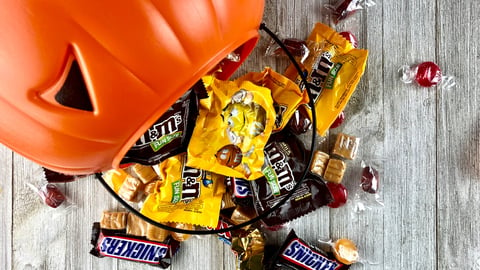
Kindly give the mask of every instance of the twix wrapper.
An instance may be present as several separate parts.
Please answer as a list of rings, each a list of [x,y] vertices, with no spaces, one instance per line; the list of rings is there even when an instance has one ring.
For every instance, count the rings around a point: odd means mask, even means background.
[[[310,50],[310,54],[303,64],[306,70],[307,76],[307,83],[312,92],[316,111],[317,124],[316,131],[323,136],[344,108],[355,90],[358,83],[364,72],[368,55],[368,51],[354,48],[352,44],[341,35],[329,27],[317,22],[307,41]],[[285,76],[293,80],[300,85],[301,90],[306,88],[294,66],[290,65],[285,72]]]

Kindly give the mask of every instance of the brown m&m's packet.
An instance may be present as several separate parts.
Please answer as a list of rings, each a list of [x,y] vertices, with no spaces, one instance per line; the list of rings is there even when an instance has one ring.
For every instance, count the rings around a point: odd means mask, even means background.
[[[265,164],[263,168],[264,177],[251,182],[252,191],[254,196],[254,203],[256,211],[260,215],[268,211],[286,197],[288,196],[300,181],[304,171],[308,165],[306,156],[308,153],[299,139],[288,133],[283,132],[274,134],[265,148]],[[325,183],[321,177],[309,173],[287,201],[282,205],[262,220],[266,225],[271,226],[280,225],[304,215],[332,202],[332,196]]]
[[[271,90],[271,94],[274,102],[274,106],[276,114],[274,130],[272,131],[277,132],[283,129],[286,125],[299,105],[308,103],[309,98],[307,92],[301,90],[297,84],[288,78],[278,73],[267,67],[263,72],[251,72],[240,78],[236,81],[241,81],[245,80],[250,81],[258,85],[263,86]]]
[[[136,142],[125,155],[121,162],[122,164],[133,163],[139,163],[145,165],[156,165],[167,158],[186,151],[195,122],[198,110],[198,106],[197,97],[195,89],[203,86],[200,80],[192,89],[188,91],[171,106]]]
[[[368,55],[368,51],[354,48],[352,44],[341,35],[331,28],[321,23],[317,23],[307,40],[307,44],[310,50],[310,54],[303,63],[307,73],[307,83],[312,92],[316,111],[317,127],[316,125],[317,132],[323,136],[346,105],[354,91],[364,71]],[[303,90],[305,87],[300,76],[292,63],[285,72],[285,76],[293,80],[300,85]]]
[[[225,192],[224,181],[224,177],[213,173],[187,166],[187,156],[185,152],[176,156],[168,158],[159,165],[159,170],[163,181],[156,181],[157,185],[147,197],[141,210],[142,214],[158,222],[174,222],[184,224],[194,224],[194,225],[215,227],[217,225],[223,193]]]
[[[273,107],[273,101],[269,89],[247,81],[222,81],[210,76],[205,76],[203,79],[209,98],[200,100],[199,112],[193,134],[188,147],[188,166],[211,171],[222,175],[242,178],[250,180],[256,179],[262,175],[260,169],[263,163],[263,149],[272,131],[275,118],[275,111]]]

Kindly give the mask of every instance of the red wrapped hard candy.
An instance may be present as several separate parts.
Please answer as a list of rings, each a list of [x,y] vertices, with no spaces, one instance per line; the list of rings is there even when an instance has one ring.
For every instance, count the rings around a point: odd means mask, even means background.
[[[46,184],[41,187],[38,191],[39,196],[40,196],[45,204],[53,208],[56,208],[62,204],[65,200],[66,199],[62,192],[60,191],[56,185],[52,184]]]
[[[287,38],[281,41],[283,42],[283,43],[289,52],[294,56],[299,57],[303,57],[310,52],[305,41],[303,40],[292,38]],[[285,55],[284,50],[283,52],[282,48],[277,48],[274,52],[274,54],[279,55]]]
[[[333,200],[329,205],[328,203],[328,207],[333,208],[337,208],[344,205],[347,201],[348,193],[346,187],[342,184],[338,184],[331,182],[327,182],[327,186],[333,198]]]
[[[356,37],[350,32],[348,31],[338,33],[341,35],[347,40],[351,43],[354,48],[358,48],[358,41]]]
[[[379,174],[377,170],[371,166],[366,166],[365,168],[364,166],[362,173],[361,186],[364,191],[370,193],[374,194],[377,193],[379,186]]]
[[[344,122],[345,118],[345,113],[342,111],[337,117],[330,127],[330,129],[336,128],[338,127]]]
[[[425,87],[429,87],[434,86],[441,82],[442,78],[442,74],[441,70],[438,65],[433,62],[423,62],[417,66],[416,74],[415,77],[415,81],[421,86]]]

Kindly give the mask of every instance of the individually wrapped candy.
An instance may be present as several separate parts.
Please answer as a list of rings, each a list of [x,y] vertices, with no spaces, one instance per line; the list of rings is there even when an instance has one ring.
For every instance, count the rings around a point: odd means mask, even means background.
[[[331,28],[321,23],[317,23],[311,33],[307,40],[307,44],[311,52],[303,64],[307,73],[306,83],[311,91],[316,110],[316,129],[317,133],[323,136],[328,130],[337,117],[344,109],[355,90],[364,72],[368,56],[368,51],[354,48],[352,44],[341,35]],[[300,85],[300,89],[305,89],[306,85],[294,65],[290,65],[283,74]]]
[[[261,168],[264,158],[263,149],[273,129],[276,116],[270,89],[255,84],[247,80],[235,81],[222,81],[210,76],[205,76],[203,80],[210,98],[200,100],[200,110],[192,136],[188,146],[188,157],[187,166],[203,169],[223,175],[253,180],[262,176]]]
[[[308,103],[309,98],[307,91],[302,91],[296,83],[268,67],[261,72],[250,72],[238,79],[237,81],[251,81],[257,85],[265,87],[271,90],[271,94],[273,99],[276,115],[274,129],[273,127],[273,132],[281,131],[287,124],[292,116],[299,106]]]
[[[265,239],[263,235],[259,229],[252,229],[247,235],[234,237],[232,239],[232,249],[236,254],[238,260],[236,270],[262,270],[263,268],[264,251],[265,245]]]
[[[306,41],[300,39],[292,38],[281,38],[282,43],[283,43],[290,54],[298,59],[301,64],[309,55],[310,51],[307,45]],[[265,55],[268,56],[286,56],[285,51],[281,48],[279,44],[272,39],[266,50]]]
[[[350,268],[350,265],[344,262],[349,262],[353,263],[354,256],[348,256],[353,253],[353,250],[347,255],[342,246],[341,252],[337,252],[338,257],[330,250],[326,250],[310,244],[298,237],[292,228],[283,244],[273,256],[267,257],[265,269],[276,269],[284,267],[291,269],[296,269],[300,270],[305,269],[326,269],[345,270]],[[327,245],[327,248],[331,250],[331,246]],[[268,250],[272,250],[273,248],[268,247]]]
[[[171,262],[171,258],[175,255],[179,247],[179,242],[170,237],[161,242],[150,240],[140,236],[128,234],[123,230],[114,230],[101,228],[100,223],[97,222],[92,225],[91,243],[93,247],[90,252],[92,255],[100,258],[105,257],[111,257],[119,259],[128,260],[149,264],[153,266],[157,266],[165,269],[169,267]]]
[[[353,196],[351,200],[350,199],[353,209],[353,213],[360,213],[372,208],[383,207],[383,202],[381,199],[381,178],[380,161],[371,161],[361,160],[361,168],[357,168],[357,177],[359,178],[354,180],[359,181],[354,185],[354,189],[352,190]]]
[[[337,0],[334,5],[328,4],[324,7],[331,12],[332,18],[334,23],[337,24],[342,21],[348,18],[352,15],[358,10],[375,5],[375,2],[372,0]]]
[[[422,63],[410,66],[404,65],[398,70],[401,74],[401,81],[408,84],[415,81],[419,86],[426,87],[431,87],[439,85],[443,89],[449,89],[456,85],[455,80],[453,76],[445,76],[439,66],[433,62],[430,61],[426,62],[422,62]]]
[[[254,195],[255,209],[259,215],[268,211],[288,195],[300,181],[306,166],[306,156],[308,152],[301,141],[293,135],[286,132],[273,134],[265,148],[265,163],[263,169],[264,177],[260,178],[255,181],[251,181],[252,191]],[[309,213],[331,202],[332,197],[324,181],[320,176],[309,173],[300,184],[292,196],[284,204],[261,220],[268,226],[280,225],[293,220]]]
[[[161,176],[164,180],[159,182],[153,193],[149,194],[146,199],[141,210],[141,213],[156,221],[163,222],[174,222],[184,224],[189,224],[213,227],[217,226],[223,193],[225,192],[224,181],[224,177],[213,173],[187,166],[187,157],[186,152],[182,154],[168,158],[159,165]]]

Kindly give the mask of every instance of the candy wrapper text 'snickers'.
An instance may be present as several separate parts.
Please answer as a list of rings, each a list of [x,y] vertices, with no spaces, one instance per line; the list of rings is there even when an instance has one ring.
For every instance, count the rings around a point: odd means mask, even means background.
[[[287,267],[288,269],[309,270],[345,270],[350,268],[350,266],[341,262],[331,253],[320,249],[307,243],[297,236],[294,230],[291,230],[281,248],[276,253],[273,258],[269,258],[269,262],[266,268],[269,269],[277,269],[277,267]]]
[[[93,247],[89,253],[97,257],[110,257],[114,258],[134,261],[160,267],[165,269],[169,267],[171,259],[176,252],[179,246],[178,242],[171,238],[170,238],[163,242],[159,242],[148,240],[144,238],[126,234],[124,231],[120,230],[120,231],[104,229],[100,228],[100,223],[94,223],[92,228],[91,243]]]
[[[224,182],[224,177],[217,174],[187,166],[187,157],[186,152],[182,154],[168,158],[159,165],[162,181],[154,188],[153,193],[148,195],[141,210],[142,214],[158,222],[174,222],[213,227],[217,226],[221,204],[222,196],[225,191]]]
[[[312,92],[316,109],[317,123],[316,131],[323,136],[347,104],[362,76],[364,71],[368,55],[368,51],[354,48],[352,44],[341,35],[329,27],[321,23],[317,23],[306,42],[310,49],[310,54],[304,63],[307,74],[307,82]],[[290,65],[285,72],[285,75],[299,84],[301,89],[305,87],[302,82],[301,78],[293,65]]]
[[[203,79],[209,98],[200,100],[200,106],[199,115],[188,148],[188,157],[187,166],[203,169],[223,175],[253,180],[262,176],[261,168],[264,158],[263,149],[272,131],[275,120],[275,111],[271,94],[268,88],[256,85],[248,81],[222,81],[206,75]]]

